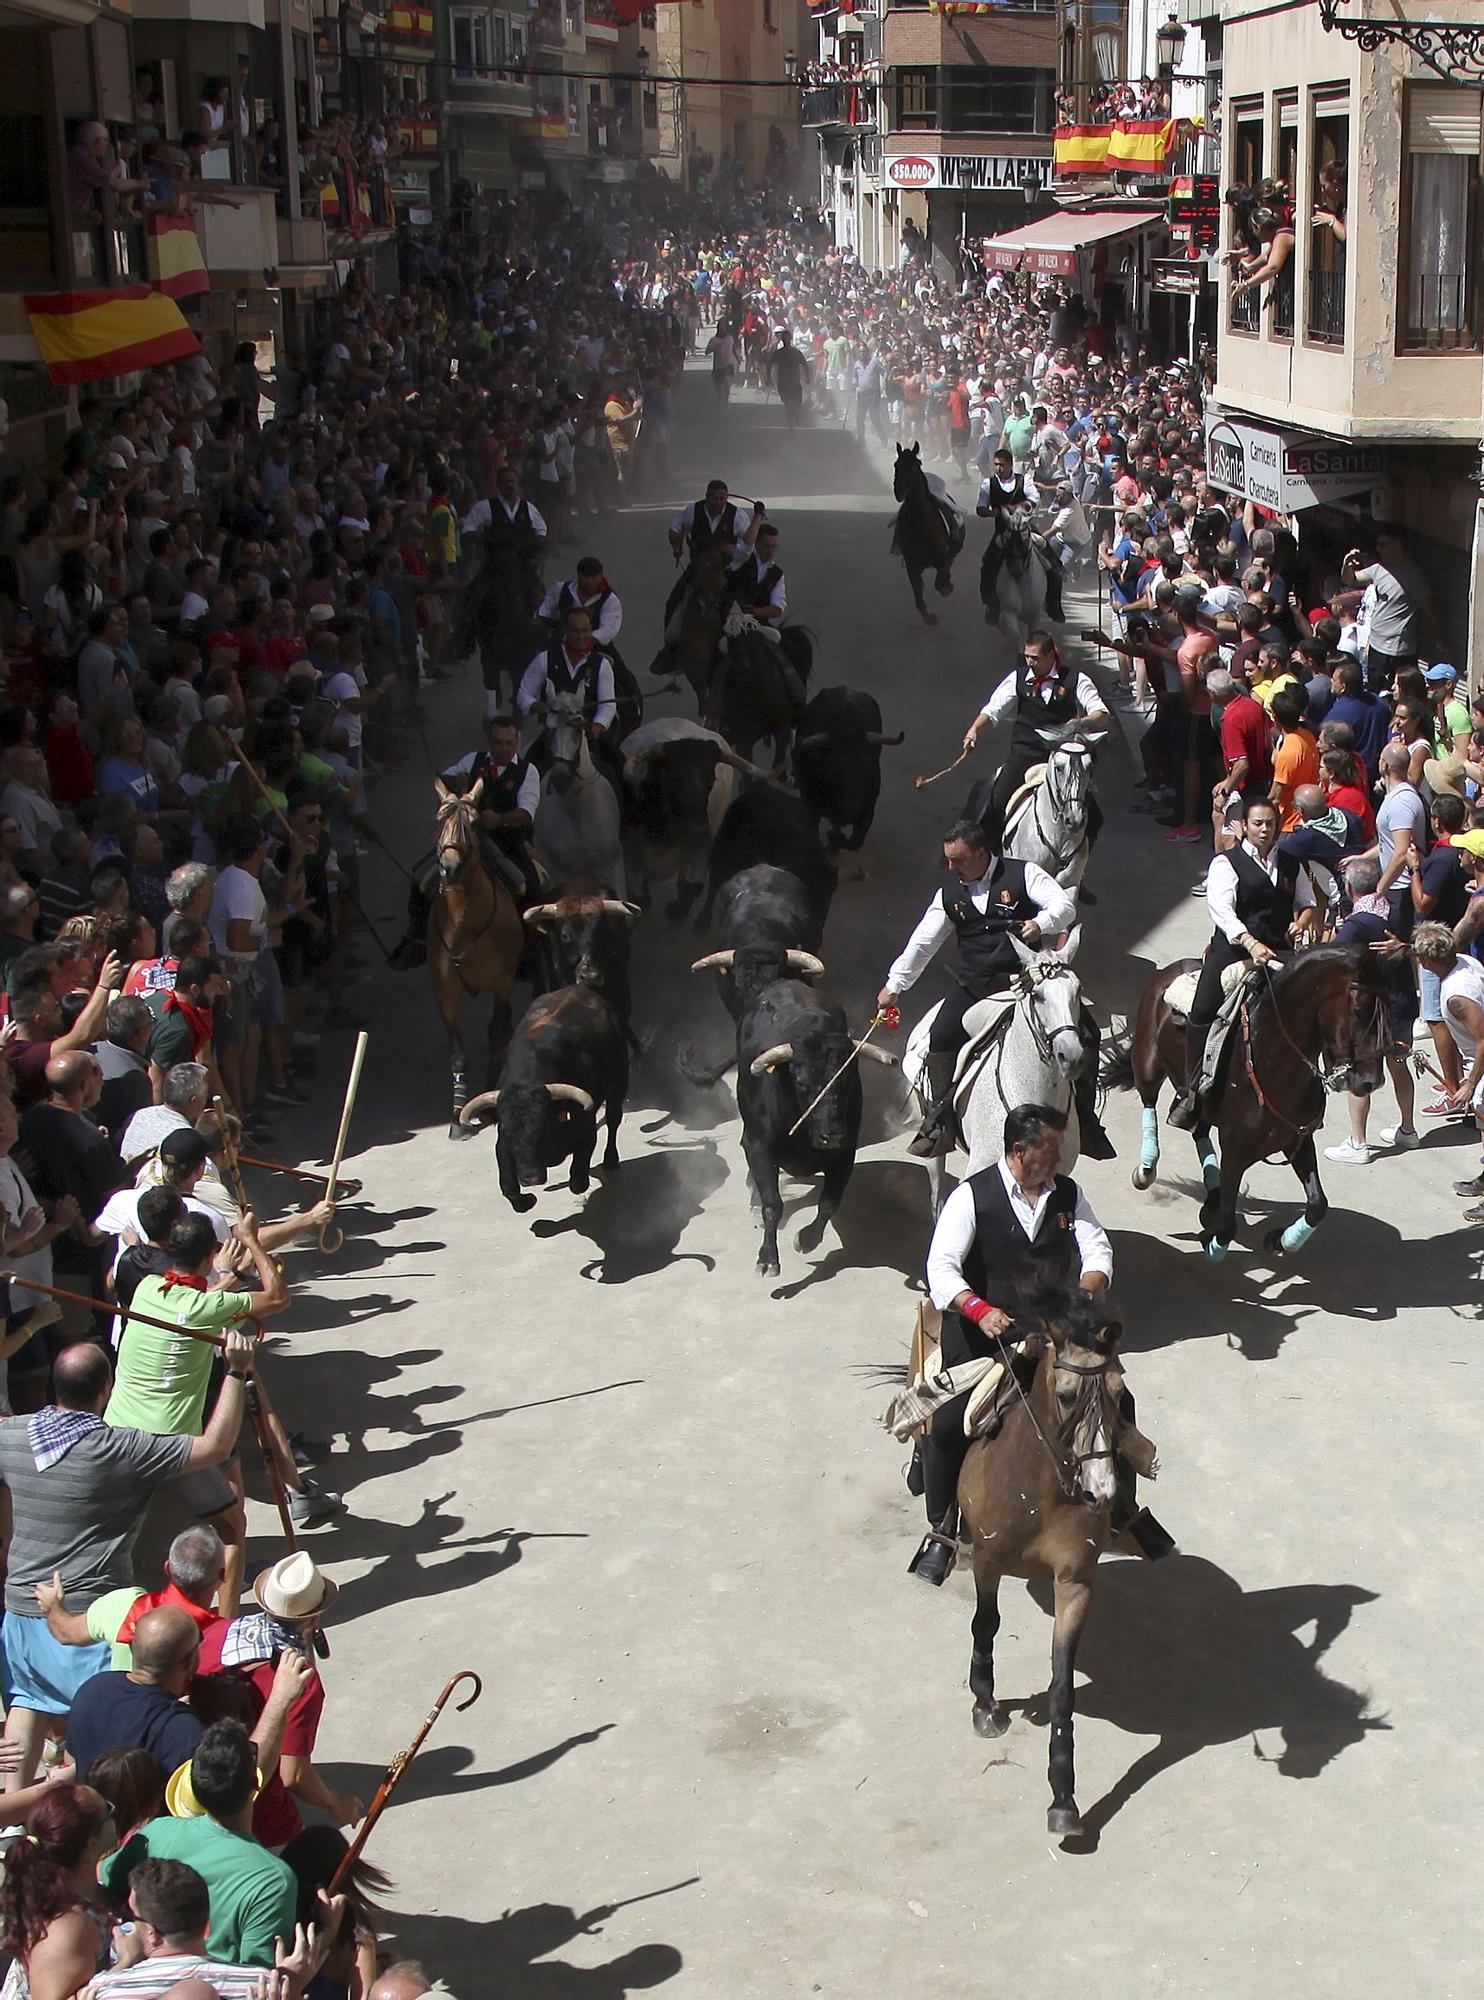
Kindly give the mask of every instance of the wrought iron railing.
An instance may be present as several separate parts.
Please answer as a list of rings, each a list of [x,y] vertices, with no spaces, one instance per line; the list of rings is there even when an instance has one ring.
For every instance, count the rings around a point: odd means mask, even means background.
[[[1431,350],[1470,349],[1478,343],[1478,316],[1473,284],[1469,272],[1415,273],[1409,285],[1400,343],[1406,348]]]
[[[1311,269],[1308,274],[1308,297],[1305,331],[1309,341],[1343,347],[1345,339],[1345,269],[1343,255],[1334,271]]]

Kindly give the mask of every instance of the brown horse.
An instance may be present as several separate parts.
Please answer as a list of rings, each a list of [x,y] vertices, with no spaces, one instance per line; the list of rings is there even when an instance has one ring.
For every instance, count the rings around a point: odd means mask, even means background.
[[[1305,1188],[1305,1210],[1287,1229],[1269,1231],[1262,1246],[1274,1258],[1300,1250],[1329,1209],[1317,1168],[1316,1132],[1324,1120],[1326,1087],[1367,1095],[1382,1081],[1384,1053],[1390,1044],[1386,1009],[1393,976],[1386,960],[1363,945],[1321,945],[1301,952],[1289,965],[1272,968],[1253,994],[1243,999],[1222,1072],[1202,1109],[1216,1125],[1220,1161],[1205,1118],[1192,1131],[1207,1191],[1200,1212],[1203,1248],[1213,1262],[1226,1256],[1235,1235],[1241,1187],[1248,1169],[1272,1153],[1283,1155]],[[1109,1079],[1137,1089],[1143,1102],[1143,1140],[1133,1185],[1145,1189],[1155,1178],[1160,1155],[1157,1101],[1165,1079],[1185,1090],[1186,1032],[1167,1001],[1166,990],[1180,974],[1198,970],[1198,961],[1186,961],[1162,969],[1144,990],[1135,1019],[1130,1074]]]
[[[1088,1294],[1041,1293],[1016,1321],[1035,1375],[1026,1387],[1020,1372],[998,1436],[971,1443],[958,1482],[958,1506],[972,1543],[976,1599],[969,1684],[974,1697],[973,1726],[980,1736],[999,1737],[1010,1722],[995,1693],[993,1648],[1000,1621],[998,1594],[1002,1577],[1050,1578],[1054,1590],[1049,1765],[1052,1798],[1047,1830],[1065,1838],[1083,1831],[1074,1796],[1073,1716],[1076,1651],[1090,1607],[1098,1560],[1110,1542],[1118,1478],[1114,1460],[1148,1480],[1158,1473],[1154,1449],[1133,1424],[1133,1407],[1116,1354],[1119,1325],[1103,1321]]]
[[[451,793],[439,778],[434,780],[439,802],[436,818],[436,860],[438,881],[429,916],[428,959],[437,1005],[448,1037],[454,1090],[450,1138],[467,1138],[473,1130],[458,1123],[469,1093],[461,1023],[464,996],[490,992],[494,997],[488,1036],[491,1076],[511,1028],[510,1000],[525,945],[525,931],[515,899],[504,883],[489,874],[481,854],[477,812],[483,781],[462,797]]]

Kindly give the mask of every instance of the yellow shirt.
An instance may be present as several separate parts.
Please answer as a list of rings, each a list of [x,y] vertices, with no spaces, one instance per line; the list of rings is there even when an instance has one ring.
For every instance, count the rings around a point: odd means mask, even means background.
[[[1250,690],[1253,696],[1270,715],[1272,713],[1272,697],[1284,687],[1297,685],[1297,677],[1290,672],[1284,672],[1270,679],[1254,684]]]

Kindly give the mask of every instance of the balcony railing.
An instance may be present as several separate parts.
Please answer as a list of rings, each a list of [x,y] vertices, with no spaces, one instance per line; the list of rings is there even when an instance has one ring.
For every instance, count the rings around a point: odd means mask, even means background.
[[[1292,339],[1295,325],[1295,294],[1294,269],[1291,262],[1281,269],[1271,283],[1272,305],[1272,331],[1275,338]]]
[[[1478,315],[1470,272],[1417,273],[1410,282],[1400,343],[1405,349],[1428,351],[1470,350],[1478,345]]]
[[[1343,346],[1345,339],[1345,269],[1342,255],[1337,269],[1330,271],[1311,269],[1308,274],[1308,300],[1305,331],[1308,339],[1315,343]]]
[[[806,127],[844,126],[851,127],[874,127],[876,122],[875,107],[876,90],[873,84],[863,81],[859,83],[838,83],[815,86],[804,90],[801,100],[801,122]]]
[[[1233,295],[1230,300],[1230,323],[1232,331],[1255,334],[1261,330],[1261,294],[1257,291],[1249,291]]]

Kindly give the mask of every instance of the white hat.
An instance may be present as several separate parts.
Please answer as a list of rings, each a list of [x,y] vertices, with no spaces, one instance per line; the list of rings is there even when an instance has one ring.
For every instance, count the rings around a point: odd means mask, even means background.
[[[319,1571],[312,1558],[305,1551],[297,1551],[280,1559],[258,1575],[248,1593],[249,1597],[272,1616],[287,1620],[306,1617],[328,1608],[338,1593],[338,1586]]]

